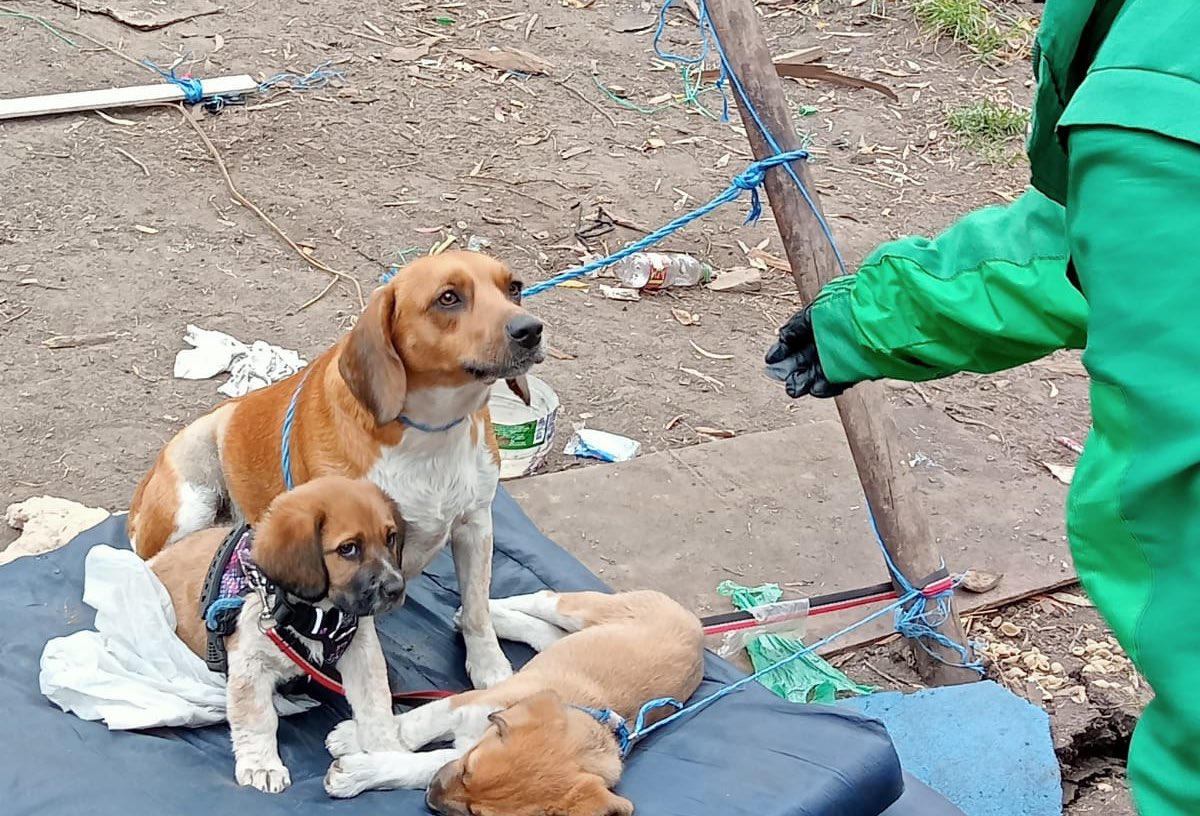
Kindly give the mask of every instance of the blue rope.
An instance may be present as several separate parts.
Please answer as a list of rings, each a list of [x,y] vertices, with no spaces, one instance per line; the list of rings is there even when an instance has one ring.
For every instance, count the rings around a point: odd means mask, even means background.
[[[329,61],[320,64],[307,74],[301,75],[289,72],[281,72],[273,75],[260,84],[258,89],[260,93],[273,89],[278,86],[285,86],[294,91],[304,91],[313,90],[325,87],[334,79],[340,79],[345,76],[341,71],[329,67]]]
[[[783,152],[751,101],[736,74],[730,70],[728,59],[710,19],[705,0],[698,0],[701,49],[697,56],[684,56],[664,50],[661,44],[668,12],[674,0],[664,0],[654,38],[655,53],[664,61],[690,66],[702,65],[711,50],[716,52],[720,60],[720,73],[715,86],[723,92],[726,83],[732,85],[741,105],[775,155],[753,164],[733,181],[729,188],[706,205],[681,217],[612,256],[560,274],[527,289],[525,294],[530,295],[612,264],[655,243],[720,206],[736,199],[742,190],[749,189],[753,196],[748,223],[756,219],[762,210],[756,191],[771,166],[783,166],[821,227],[843,275],[847,269],[829,226],[791,162],[808,156],[805,151]],[[872,513],[870,519],[875,536],[891,574],[901,590],[901,597],[864,618],[824,638],[689,705],[667,698],[654,699],[641,707],[632,732],[623,723],[616,732],[623,756],[638,741],[654,731],[704,708],[792,662],[807,656],[839,638],[894,611],[896,631],[917,642],[936,659],[949,663],[924,643],[930,639],[961,654],[960,666],[983,672],[982,662],[969,661],[969,651],[935,630],[950,614],[949,599],[953,593],[953,585],[945,591],[928,597],[902,574],[887,551]],[[649,726],[644,723],[650,713],[665,706],[677,708],[675,712]],[[604,724],[617,715],[608,710],[588,711]],[[728,101],[726,97],[722,120],[728,122]],[[929,600],[936,604],[932,612],[926,608]]]
[[[666,16],[675,0],[664,0],[654,41],[656,55],[665,61],[695,64],[703,61],[711,48],[719,57],[721,72],[716,84],[722,90],[726,81],[731,84],[743,109],[752,119],[764,140],[774,154],[782,153],[781,148],[754,106],[736,74],[730,68],[727,56],[709,16],[705,0],[698,0],[699,18],[698,26],[703,45],[699,56],[693,58],[685,57],[663,50],[660,44],[661,35],[665,27]],[[789,165],[784,165],[785,170],[791,178],[820,226],[836,258],[841,274],[846,274],[847,269],[829,225],[817,206],[815,201],[795,170]],[[722,120],[728,121],[728,105],[726,104]]]
[[[671,698],[661,698],[645,703],[639,711],[634,728],[628,734],[623,755],[636,743],[653,732],[675,721],[695,713],[790,663],[812,654],[819,649],[848,634],[921,597],[921,590],[913,590],[861,620],[848,625],[842,629],[756,672],[718,689],[704,698],[687,705]],[[645,720],[650,713],[665,706],[673,707],[677,711],[650,725],[646,725]]]
[[[307,91],[326,87],[332,80],[344,78],[344,73],[331,67],[329,62],[323,62],[308,73],[301,75],[289,72],[279,72],[268,78],[258,86],[258,93],[264,93],[277,87],[284,86],[293,91]],[[143,64],[155,71],[168,82],[177,86],[184,92],[184,102],[190,105],[198,104],[204,101],[204,93],[201,81],[195,78],[177,76],[175,67],[168,70],[162,68],[149,59],[144,59]],[[218,95],[211,98],[208,102],[217,110],[223,108],[227,102],[235,101],[235,97],[227,97]]]
[[[293,393],[284,417],[281,436],[281,467],[286,490],[290,491],[294,488],[291,465],[291,453],[290,440],[294,423],[296,409],[300,395],[312,368],[306,368],[305,372]]]
[[[204,93],[201,81],[190,77],[178,77],[174,67],[168,71],[160,67],[150,60],[146,58],[142,63],[152,69],[170,83],[180,88],[184,94],[184,101],[191,106],[203,101]]]
[[[732,180],[728,188],[706,204],[676,218],[664,226],[609,256],[566,271],[526,288],[523,293],[523,297],[529,297],[564,282],[590,274],[649,248],[695,221],[706,216],[721,206],[738,199],[743,191],[749,191],[751,195],[750,209],[745,220],[747,224],[754,223],[762,214],[762,205],[758,189],[765,177],[766,171],[777,166],[789,167],[790,162],[805,160],[810,156],[804,149],[782,153],[754,162]]]
[[[736,200],[744,189],[752,193],[751,208],[745,223],[753,223],[762,214],[758,191],[768,169],[778,166],[782,167],[796,186],[821,229],[833,252],[841,274],[846,274],[847,268],[829,225],[803,181],[792,166],[792,162],[807,159],[809,155],[805,150],[783,151],[749,98],[737,76],[730,70],[727,57],[713,26],[704,0],[699,0],[699,27],[701,42],[700,53],[695,56],[680,55],[667,50],[662,45],[668,12],[675,0],[664,0],[654,37],[655,54],[662,60],[683,66],[701,66],[711,52],[716,52],[720,61],[720,74],[714,85],[721,91],[724,101],[721,121],[729,120],[728,101],[725,85],[732,85],[741,105],[750,117],[774,155],[753,163],[730,183],[728,188],[708,203],[675,219],[663,227],[609,256],[566,271],[526,288],[523,296],[532,296],[562,283],[590,274],[647,249],[725,204]],[[380,280],[386,283],[395,273],[390,269]]]
[[[953,586],[936,595],[928,596],[916,589],[897,566],[883,541],[874,515],[868,505],[868,515],[875,538],[883,555],[891,577],[899,586],[904,595],[908,596],[915,592],[916,596],[911,603],[896,610],[895,628],[898,633],[911,640],[915,640],[931,656],[940,662],[956,667],[972,669],[983,675],[986,669],[980,660],[972,661],[966,647],[952,640],[937,630],[951,616],[950,601],[953,595]],[[951,662],[929,648],[926,642],[931,640],[947,649],[957,652],[960,658],[958,662]],[[933,608],[929,609],[929,603],[933,601]]]

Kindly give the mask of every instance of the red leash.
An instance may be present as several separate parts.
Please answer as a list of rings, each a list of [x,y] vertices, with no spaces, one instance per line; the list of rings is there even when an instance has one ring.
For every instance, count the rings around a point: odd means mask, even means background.
[[[307,661],[280,636],[274,627],[265,630],[265,634],[281,651],[287,657],[311,679],[324,688],[341,696],[345,696],[344,687]],[[392,699],[398,701],[416,701],[425,702],[452,697],[458,692],[435,690],[427,690],[392,693]]]
[[[890,584],[886,583],[810,598],[808,607],[802,611],[770,617],[765,621],[756,620],[752,611],[738,611],[708,616],[701,619],[705,635],[713,635],[756,627],[768,623],[774,623],[834,612],[895,599],[898,595]],[[338,695],[345,696],[344,687],[314,666],[287,644],[274,628],[264,630],[269,639],[299,668],[318,685]],[[433,689],[393,693],[392,698],[397,701],[426,702],[455,696],[456,692]],[[944,577],[924,588],[921,593],[929,597],[953,587],[953,578]]]

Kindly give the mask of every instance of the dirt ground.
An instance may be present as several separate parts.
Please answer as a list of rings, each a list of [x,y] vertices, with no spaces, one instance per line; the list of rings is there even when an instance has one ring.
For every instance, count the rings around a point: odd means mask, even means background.
[[[329,63],[345,75],[328,87],[297,94],[278,89],[197,119],[223,157],[239,189],[314,257],[346,272],[368,292],[388,265],[448,241],[463,247],[476,235],[531,283],[576,264],[584,252],[607,253],[717,194],[749,159],[744,133],[680,100],[680,73],[655,60],[651,44],[656,8],[630,0],[332,2],[307,0],[279,15],[253,2],[148,32],[47,0],[0,0],[0,97],[158,82],[149,72],[72,33],[73,45],[18,13],[40,15],[59,28],[89,35],[132,57],[210,77],[248,72],[257,79]],[[307,265],[255,216],[232,201],[212,157],[177,109],[87,113],[0,123],[0,472],[0,505],[45,492],[120,511],[159,447],[183,424],[215,403],[217,381],[174,380],[171,365],[188,323],[294,348],[310,359],[346,329],[361,306],[354,287],[340,283],[314,305],[300,308],[325,287],[329,276]],[[923,32],[902,2],[761,0],[760,9],[774,54],[817,46],[834,70],[886,84],[900,97],[801,81],[784,83],[811,153],[815,183],[849,265],[879,242],[902,234],[935,232],[972,208],[1009,201],[1025,187],[1028,167],[1020,160],[992,162],[947,133],[947,111],[981,97],[1026,107],[1031,96],[1027,53],[985,64],[955,43]],[[604,299],[598,285],[558,289],[529,300],[557,353],[537,372],[555,387],[564,405],[560,449],[572,421],[637,438],[646,452],[706,442],[698,427],[744,434],[790,425],[804,412],[759,372],[775,328],[800,304],[789,276],[769,266],[755,294],[673,290],[631,304]],[[921,437],[922,421],[942,411],[973,433],[974,444],[954,454],[965,470],[980,470],[999,460],[1052,480],[1041,463],[1071,464],[1075,455],[1054,441],[1060,435],[1082,440],[1088,428],[1086,383],[1076,357],[1065,354],[1015,371],[891,389],[901,425]],[[1070,790],[1069,814],[1128,812],[1121,753],[1138,700],[1103,702],[1090,686],[1077,724],[1052,703]],[[745,247],[783,255],[770,217],[743,228],[744,206],[731,205],[667,241],[666,248],[694,253],[720,270],[747,264]],[[1064,665],[1079,627],[1102,631],[1093,610],[1067,606],[1050,613],[1034,602],[1010,614],[1041,616],[1029,639]],[[545,76],[511,75],[474,64],[453,49],[520,47],[551,63]],[[696,23],[681,10],[666,29],[664,46],[694,54]],[[1020,495],[1012,495],[992,508],[1019,529],[1029,515]],[[1062,535],[1061,515],[1051,508],[1038,534]],[[620,89],[643,113],[607,99],[603,87]],[[718,92],[698,97],[710,111],[721,111]],[[74,341],[49,349],[48,338],[102,334]],[[1014,16],[1033,14],[1039,6],[1006,3]],[[556,453],[546,467],[581,466]]]

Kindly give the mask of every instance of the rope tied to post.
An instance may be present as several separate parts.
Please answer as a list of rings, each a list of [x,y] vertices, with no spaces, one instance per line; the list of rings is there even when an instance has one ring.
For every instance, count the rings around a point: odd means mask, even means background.
[[[782,166],[790,169],[791,162],[808,160],[810,154],[804,150],[793,150],[780,153],[752,163],[732,179],[728,187],[707,203],[676,218],[664,226],[608,256],[565,271],[528,287],[524,290],[523,297],[530,297],[565,282],[589,275],[646,250],[692,223],[706,216],[725,204],[735,201],[747,190],[750,194],[750,205],[744,224],[752,224],[762,216],[762,204],[759,189],[765,180],[767,171],[772,168]],[[387,283],[391,275],[381,276],[381,282]]]

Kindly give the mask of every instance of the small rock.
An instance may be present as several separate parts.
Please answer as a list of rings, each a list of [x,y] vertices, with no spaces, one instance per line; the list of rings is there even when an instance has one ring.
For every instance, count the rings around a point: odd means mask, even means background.
[[[963,589],[973,593],[983,593],[994,589],[1001,581],[1003,574],[971,569],[966,571],[961,585]]]
[[[1017,637],[1021,632],[1020,626],[1007,621],[1005,621],[1000,624],[999,628],[1002,634],[1008,637]]]

